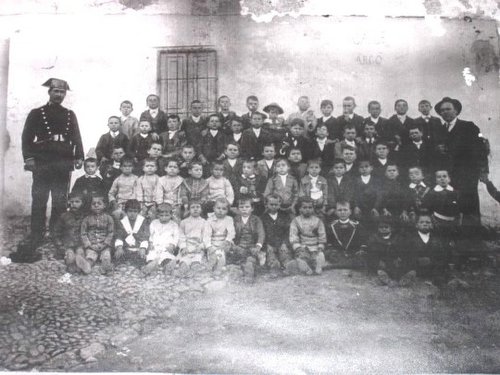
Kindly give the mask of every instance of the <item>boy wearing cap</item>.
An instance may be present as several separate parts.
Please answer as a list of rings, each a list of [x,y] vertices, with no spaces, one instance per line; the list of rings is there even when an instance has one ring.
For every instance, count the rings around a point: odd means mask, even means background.
[[[279,104],[275,103],[271,103],[264,107],[263,111],[267,113],[270,116],[264,122],[264,128],[269,132],[272,142],[278,147],[286,136],[287,130],[284,126],[284,118],[279,116],[285,113]]]
[[[44,106],[31,110],[26,120],[22,135],[22,151],[26,170],[33,173],[32,198],[31,225],[31,239],[36,243],[43,238],[45,231],[46,210],[49,193],[52,197],[52,211],[50,219],[50,229],[52,229],[62,213],[66,211],[67,196],[70,180],[70,173],[74,168],[81,169],[84,157],[83,147],[77,119],[75,113],[61,105],[69,88],[68,82],[60,79],[52,78],[42,85],[49,88],[49,102]]]

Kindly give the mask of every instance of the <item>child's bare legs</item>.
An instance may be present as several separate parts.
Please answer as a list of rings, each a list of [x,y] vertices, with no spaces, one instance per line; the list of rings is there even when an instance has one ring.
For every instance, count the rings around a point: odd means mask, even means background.
[[[321,251],[316,251],[310,253],[311,262],[314,268],[314,272],[317,274],[321,274],[323,268],[325,264],[325,257],[323,252]]]
[[[77,268],[81,270],[84,274],[89,274],[95,261],[97,258],[97,253],[90,249],[83,250],[85,249],[78,248],[76,253],[75,256],[75,261]],[[91,253],[91,259],[88,259],[87,254],[88,254]],[[95,254],[95,257],[92,255]]]
[[[74,250],[73,249],[69,249],[67,250],[66,250],[64,259],[69,273],[73,273],[77,272],[78,269],[76,263],[76,256],[75,252],[79,252],[77,251],[80,250],[80,253],[83,253],[83,249],[78,249]]]
[[[164,268],[164,274],[167,275],[173,275],[175,269],[176,263],[176,261],[172,259],[167,259],[163,262]]]
[[[100,252],[101,268],[102,273],[106,274],[107,273],[112,271],[111,254],[111,248],[107,247]]]

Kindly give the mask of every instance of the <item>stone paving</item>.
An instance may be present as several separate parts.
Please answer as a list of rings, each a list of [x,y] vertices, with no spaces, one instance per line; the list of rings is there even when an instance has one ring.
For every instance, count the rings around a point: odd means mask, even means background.
[[[110,347],[119,348],[132,339],[157,327],[167,328],[178,315],[176,305],[180,298],[192,298],[206,291],[223,287],[229,278],[236,280],[242,275],[238,268],[229,267],[227,272],[216,278],[204,271],[188,278],[166,276],[161,273],[145,278],[134,266],[123,264],[116,266],[112,275],[104,276],[97,269],[87,276],[67,274],[63,262],[52,258],[53,247],[47,244],[42,249],[43,259],[33,264],[0,264],[0,370],[55,370],[60,369],[71,370],[83,362],[93,362],[97,354]],[[19,222],[9,229],[6,241],[1,256],[13,250],[14,238],[23,233],[14,227],[25,224]]]

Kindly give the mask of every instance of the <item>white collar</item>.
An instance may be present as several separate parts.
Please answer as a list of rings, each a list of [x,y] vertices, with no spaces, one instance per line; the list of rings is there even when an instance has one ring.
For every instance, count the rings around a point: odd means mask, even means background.
[[[141,133],[138,134],[143,138],[147,138],[149,135],[149,133],[145,134]]]
[[[89,179],[97,178],[97,175],[93,174],[95,175],[91,175],[85,174],[85,178],[91,178]]]
[[[232,167],[234,167],[235,163],[236,165],[237,159],[227,159],[228,164]]]
[[[407,116],[405,115],[401,115],[397,114],[397,118],[399,119],[401,123],[404,123],[406,119]]]
[[[454,188],[452,186],[448,185],[447,184],[446,188],[441,187],[440,185],[436,185],[434,188],[434,191],[439,192],[441,192],[445,190],[450,191],[454,191]]]
[[[387,158],[385,159],[383,159],[377,158],[379,162],[383,165],[384,165],[386,164],[388,160]]]
[[[314,177],[309,174],[308,175],[311,180],[311,182],[316,183],[317,179],[318,181],[319,175],[315,177]]]
[[[252,179],[256,177],[256,175],[254,174],[250,176],[248,176],[248,177],[242,174],[241,177],[244,179]]]
[[[269,169],[274,163],[274,159],[269,160],[265,159],[263,159],[267,165]]]
[[[114,139],[117,135],[118,137],[119,131],[114,131],[116,132],[110,131],[109,133]]]
[[[346,224],[350,222],[350,219],[343,220],[339,219],[339,223],[344,224]]]
[[[125,121],[131,117],[130,115],[126,116],[122,116],[124,115],[120,116],[120,117],[123,123],[124,120]]]
[[[267,214],[274,220],[276,220],[278,215],[278,213],[273,214],[269,213]]]
[[[354,113],[346,115],[344,113],[344,119],[346,117],[350,119],[351,121],[353,119],[354,115]]]
[[[214,138],[218,133],[218,128],[217,130],[211,129],[210,128],[210,133]]]
[[[330,115],[326,117],[323,115],[322,118],[323,122],[325,122],[329,119],[332,118],[332,115]]]
[[[381,117],[374,118],[371,116],[370,115],[370,120],[375,124],[377,124],[380,118]]]
[[[365,137],[365,141],[368,142],[369,142],[369,141],[373,143],[375,141],[375,137]]]
[[[279,175],[278,173],[278,175],[280,178],[284,186],[286,183],[286,181],[288,174],[284,175]]]
[[[457,116],[455,119],[450,122],[449,123],[448,132],[450,132],[455,125],[458,118]],[[442,120],[442,123],[445,127],[446,125],[446,121]]]
[[[155,117],[159,114],[159,108],[155,108],[157,109],[149,109],[150,116],[151,114],[154,118]]]
[[[424,243],[428,243],[428,242],[430,239],[430,233],[423,233],[419,231],[418,232],[418,233],[420,237]]]
[[[260,135],[261,129],[262,128],[252,128],[253,132],[258,136]]]
[[[418,142],[412,141],[412,143],[419,146],[422,145],[423,141],[422,140]]]
[[[339,177],[335,176],[336,179],[339,184],[340,184],[341,180],[342,182],[343,176]]]
[[[426,121],[431,119],[431,115],[422,115],[421,118],[425,120],[426,120]]]
[[[409,188],[413,189],[417,187],[417,186],[421,186],[425,188],[426,186],[424,182],[422,180],[418,185],[414,183],[410,183],[409,186]]]
[[[237,141],[239,141],[241,139],[242,133],[236,133],[238,134],[233,133],[233,139]]]
[[[113,168],[115,168],[119,169],[120,167],[120,162],[118,162],[113,160]]]
[[[242,221],[245,225],[247,223],[250,217],[251,216],[243,217],[245,216],[241,216]]]
[[[176,134],[177,130],[170,130],[168,131],[169,137],[172,137]]]
[[[191,118],[193,122],[198,123],[201,119],[201,115],[197,117],[196,117],[192,115],[191,114]]]
[[[356,145],[355,140],[351,141],[349,141],[345,139],[344,140],[345,144],[350,145],[348,146],[356,147]]]
[[[362,180],[365,184],[369,182],[371,178],[371,175],[365,176],[362,175],[360,176]]]
[[[324,138],[322,141],[320,138],[316,138],[317,143],[321,145],[322,145],[326,144],[327,138]]]

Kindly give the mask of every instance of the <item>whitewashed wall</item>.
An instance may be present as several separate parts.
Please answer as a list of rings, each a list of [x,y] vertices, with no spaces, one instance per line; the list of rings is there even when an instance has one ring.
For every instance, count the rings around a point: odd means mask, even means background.
[[[156,92],[157,49],[163,47],[208,45],[218,51],[219,93],[229,95],[237,112],[245,111],[244,101],[248,94],[257,94],[263,104],[273,101],[281,103],[287,113],[293,111],[298,95],[309,95],[315,110],[319,113],[319,102],[326,97],[335,101],[335,114],[340,114],[342,96],[351,95],[357,97],[359,113],[365,115],[367,102],[375,98],[382,102],[384,116],[391,115],[394,100],[401,97],[410,101],[410,116],[417,116],[417,102],[424,97],[434,103],[444,96],[458,97],[464,104],[463,118],[475,121],[493,144],[492,179],[500,186],[499,159],[500,135],[496,128],[500,119],[498,70],[486,71],[484,58],[477,61],[473,43],[478,39],[490,44],[494,55],[498,56],[498,39],[495,21],[469,21],[457,20],[427,21],[423,18],[317,17],[282,18],[271,23],[256,23],[247,17],[231,16],[224,17],[168,15],[136,15],[29,16],[16,18],[16,32],[11,36],[7,127],[12,139],[5,161],[7,166],[6,179],[5,209],[7,214],[29,213],[31,176],[22,170],[20,135],[29,109],[41,105],[47,100],[46,89],[40,86],[48,77],[59,77],[67,79],[72,89],[68,94],[65,104],[77,112],[86,150],[95,145],[100,134],[106,132],[106,117],[117,113],[120,101],[127,98],[134,103],[136,117],[145,108],[145,95]],[[482,192],[486,222],[493,222],[493,210],[499,208]],[[468,86],[462,73],[468,67],[477,80]]]

